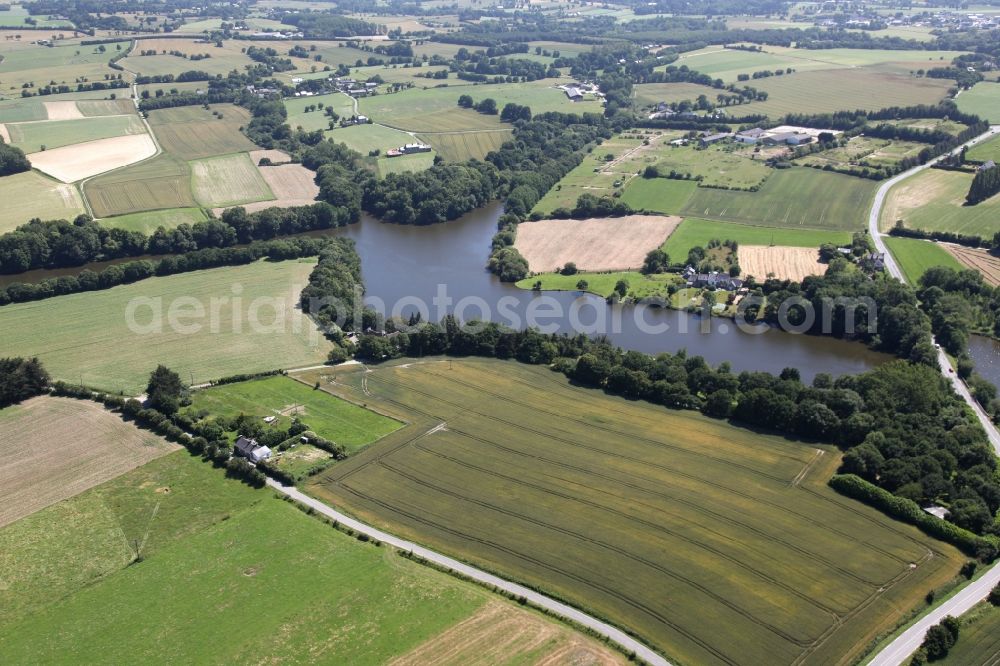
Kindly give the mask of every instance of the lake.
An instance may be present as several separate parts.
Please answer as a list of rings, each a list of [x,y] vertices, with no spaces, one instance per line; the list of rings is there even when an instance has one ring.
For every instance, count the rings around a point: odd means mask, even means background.
[[[361,223],[332,232],[354,239],[360,256],[367,299],[386,315],[407,315],[419,309],[426,320],[436,321],[450,311],[465,320],[482,319],[520,325],[529,320],[547,327],[545,332],[606,334],[611,341],[624,348],[650,353],[686,351],[692,355],[701,355],[713,366],[728,360],[736,371],[759,370],[777,373],[786,367],[797,367],[806,381],[822,371],[835,375],[862,372],[892,358],[870,350],[862,344],[826,337],[793,334],[769,328],[758,334],[741,331],[730,319],[706,317],[652,306],[609,306],[603,298],[578,292],[532,292],[501,282],[485,268],[492,238],[502,209],[497,203],[472,212],[455,221],[431,226],[408,226],[383,223],[366,216]]]

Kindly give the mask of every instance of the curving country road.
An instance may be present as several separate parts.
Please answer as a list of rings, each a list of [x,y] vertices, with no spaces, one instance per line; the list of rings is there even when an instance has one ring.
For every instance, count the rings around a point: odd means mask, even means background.
[[[638,658],[652,666],[672,666],[668,661],[642,643],[618,629],[579,610],[532,590],[413,543],[379,530],[346,515],[290,486],[285,485],[268,477],[267,484],[275,490],[359,533],[365,534],[402,551],[407,551],[442,568],[513,595],[526,598],[531,604],[585,627],[619,645],[627,652],[634,652]]]
[[[986,598],[991,590],[1000,582],[1000,563],[992,566],[986,573],[913,624],[868,662],[868,666],[898,666],[919,648],[928,629],[948,616],[959,616]],[[933,161],[898,175],[882,184],[877,193],[869,217],[869,231],[878,251],[885,254],[885,265],[890,275],[905,283],[906,279],[885,243],[879,227],[879,220],[884,202],[889,190],[897,183],[931,166]],[[944,351],[938,348],[938,361],[942,374],[948,378],[957,394],[963,398],[977,416],[998,456],[1000,456],[1000,434],[985,412],[972,396],[966,385],[954,372]],[[958,153],[963,146],[971,146],[989,138],[1000,132],[1000,126],[995,125],[987,132],[974,138],[951,152]]]

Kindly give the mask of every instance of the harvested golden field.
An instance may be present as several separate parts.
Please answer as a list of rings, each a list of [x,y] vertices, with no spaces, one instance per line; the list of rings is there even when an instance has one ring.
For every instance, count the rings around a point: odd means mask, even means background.
[[[525,663],[538,665],[571,664],[579,666],[623,664],[625,660],[621,655],[596,642],[553,622],[545,620],[535,613],[498,601],[492,601],[481,608],[473,615],[390,662],[389,666],[458,666]]]
[[[75,101],[52,101],[50,102],[44,102],[44,104],[49,120],[71,120],[83,118],[84,116],[79,109]]]
[[[259,167],[260,172],[276,199],[271,205],[282,207],[306,205],[314,202],[319,194],[319,187],[314,183],[315,173],[300,164],[285,164],[280,166]]]
[[[753,276],[760,281],[771,275],[779,279],[786,279],[798,282],[810,275],[823,275],[828,265],[819,262],[819,254],[817,248],[780,246],[740,245],[738,251],[739,263],[743,276]]]
[[[74,182],[147,159],[156,153],[156,147],[151,137],[147,134],[141,134],[103,139],[63,147],[27,155],[33,167],[66,183]]]
[[[964,266],[978,271],[983,275],[984,281],[993,286],[1000,286],[1000,258],[984,249],[974,248],[948,243],[939,243],[943,248]]]
[[[632,215],[617,218],[567,219],[554,219],[523,223],[518,226],[515,248],[523,255],[533,272],[548,272],[572,261],[583,271],[623,270],[641,267],[647,253],[661,245],[682,220],[675,216]]]
[[[249,150],[250,157],[255,165],[259,164],[261,159],[266,158],[270,160],[275,164],[280,164],[292,161],[291,157],[283,151],[275,149]]]
[[[178,448],[159,437],[125,422],[95,402],[43,396],[0,410],[0,527],[118,476],[151,460]]]

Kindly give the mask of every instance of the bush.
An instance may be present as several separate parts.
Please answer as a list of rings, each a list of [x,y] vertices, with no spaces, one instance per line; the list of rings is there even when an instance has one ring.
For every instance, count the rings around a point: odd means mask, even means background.
[[[828,483],[836,491],[870,505],[893,517],[916,526],[929,535],[950,543],[967,553],[985,561],[991,561],[997,557],[998,545],[996,537],[981,537],[944,520],[940,519],[925,512],[913,501],[898,497],[852,474],[834,475]]]

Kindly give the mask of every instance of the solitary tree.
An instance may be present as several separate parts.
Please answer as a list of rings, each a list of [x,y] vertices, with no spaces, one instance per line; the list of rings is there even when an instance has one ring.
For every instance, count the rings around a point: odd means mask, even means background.
[[[182,396],[184,390],[179,375],[163,365],[159,365],[151,374],[146,391],[149,406],[167,414],[173,414],[179,409]]]

